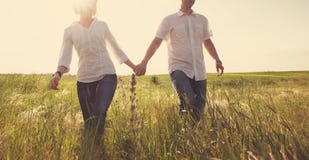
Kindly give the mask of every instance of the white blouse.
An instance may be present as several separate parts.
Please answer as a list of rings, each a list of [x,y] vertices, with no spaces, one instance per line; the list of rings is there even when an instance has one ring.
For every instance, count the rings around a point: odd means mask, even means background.
[[[87,28],[83,26],[79,23],[75,22],[64,31],[63,42],[60,53],[60,57],[58,62],[58,66],[63,66],[69,69],[71,64],[72,56],[72,50],[73,46],[74,46],[79,58],[78,64],[77,81],[87,83],[96,81],[101,79],[107,74],[115,74],[115,68],[111,59],[109,53],[107,49],[106,42],[110,45],[110,47],[120,63],[122,63],[128,60],[128,58],[124,52],[120,48],[105,22],[95,19],[89,27]]]

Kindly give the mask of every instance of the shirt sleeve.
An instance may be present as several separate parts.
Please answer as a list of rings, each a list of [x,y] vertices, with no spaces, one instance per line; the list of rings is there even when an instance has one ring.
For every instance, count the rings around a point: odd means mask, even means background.
[[[106,23],[106,31],[105,35],[106,35],[105,39],[108,43],[110,46],[112,50],[119,62],[121,64],[127,61],[128,59],[127,55],[125,54],[119,46],[111,32],[108,27]]]
[[[157,29],[156,37],[162,39],[167,40],[167,36],[170,30],[170,27],[168,17],[164,18],[159,26],[158,31]]]
[[[210,39],[211,36],[213,36],[213,34],[207,18],[205,17],[203,17],[204,22],[203,29],[203,39],[205,40]]]
[[[70,66],[72,58],[72,54],[73,42],[71,37],[71,33],[69,29],[66,29],[64,32],[62,46],[60,52],[59,60],[58,62],[58,66],[63,66],[67,68],[68,69],[70,69]]]

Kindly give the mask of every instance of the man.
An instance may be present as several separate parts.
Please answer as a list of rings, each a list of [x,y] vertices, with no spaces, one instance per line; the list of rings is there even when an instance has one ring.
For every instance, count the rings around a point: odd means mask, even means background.
[[[210,38],[212,34],[208,24],[208,20],[205,16],[195,13],[192,9],[195,0],[182,0],[180,11],[174,14],[165,17],[161,23],[156,35],[148,49],[142,62],[134,69],[136,75],[145,75],[147,64],[158,48],[163,40],[167,41],[168,51],[168,64],[169,72],[173,85],[176,90],[180,100],[180,113],[184,111],[189,111],[195,120],[199,121],[204,111],[206,96],[206,75],[203,51],[203,44],[211,56],[216,62],[216,67],[218,76],[222,76],[224,68],[215,48],[215,47]]]

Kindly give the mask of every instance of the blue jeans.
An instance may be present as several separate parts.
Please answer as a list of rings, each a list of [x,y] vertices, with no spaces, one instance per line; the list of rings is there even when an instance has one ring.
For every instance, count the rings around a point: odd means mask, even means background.
[[[174,71],[170,74],[171,80],[180,100],[180,113],[184,110],[185,110],[189,111],[194,119],[198,121],[200,120],[203,114],[205,106],[206,100],[206,80],[197,81],[186,76],[184,72],[179,70],[175,70],[177,71]]]
[[[110,75],[105,75],[101,80],[89,83],[77,82],[77,88],[79,101],[83,116],[84,122],[85,132],[91,132],[95,137],[95,141],[100,141],[103,134],[105,121],[108,109],[110,105],[114,95],[117,85],[117,76],[114,74]]]

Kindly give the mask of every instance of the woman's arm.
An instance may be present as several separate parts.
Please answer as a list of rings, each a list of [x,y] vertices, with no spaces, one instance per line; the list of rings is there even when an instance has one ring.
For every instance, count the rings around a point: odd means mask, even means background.
[[[124,63],[128,66],[134,71],[136,66],[135,64],[134,64],[129,60],[125,61]]]
[[[71,63],[72,58],[72,54],[73,44],[71,37],[71,33],[69,29],[66,29],[64,32],[62,45],[60,53],[60,57],[58,63],[57,71],[54,73],[53,77],[50,82],[50,87],[53,89],[57,90],[58,88],[58,84],[63,74],[69,72],[69,67]]]

